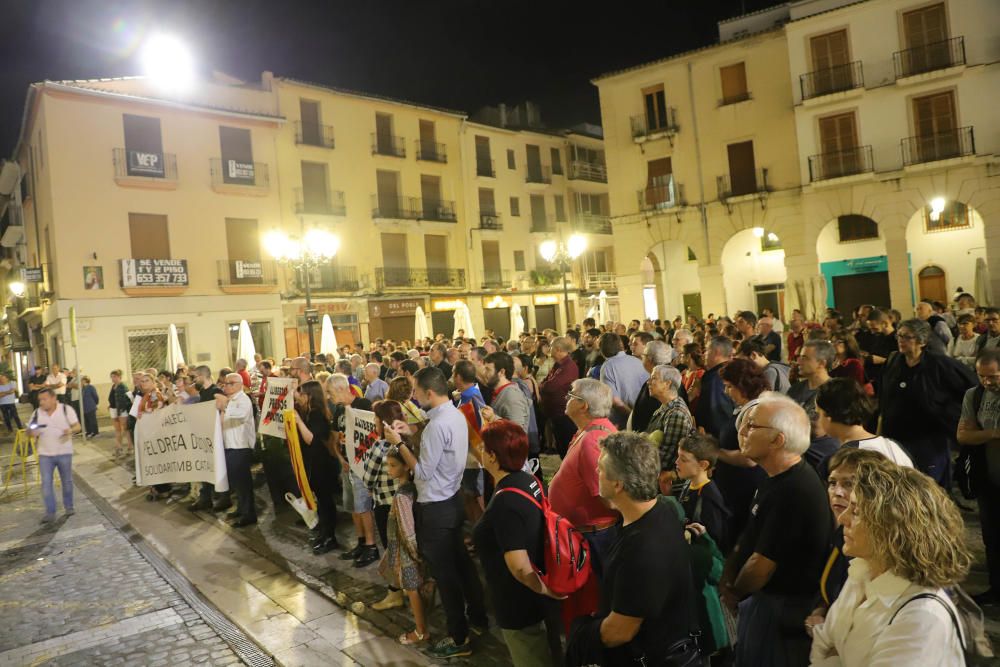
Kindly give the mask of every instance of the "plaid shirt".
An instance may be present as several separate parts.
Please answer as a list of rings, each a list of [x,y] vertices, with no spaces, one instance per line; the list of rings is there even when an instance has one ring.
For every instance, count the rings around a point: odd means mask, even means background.
[[[674,470],[679,442],[694,431],[694,425],[691,413],[683,399],[677,397],[668,403],[660,406],[653,414],[647,427],[646,432],[662,431],[664,436],[660,444],[660,452],[661,470]]]
[[[369,456],[364,465],[363,482],[372,495],[376,505],[391,505],[398,486],[397,480],[390,478],[384,462],[387,454],[392,445],[387,440],[379,440],[371,447]]]

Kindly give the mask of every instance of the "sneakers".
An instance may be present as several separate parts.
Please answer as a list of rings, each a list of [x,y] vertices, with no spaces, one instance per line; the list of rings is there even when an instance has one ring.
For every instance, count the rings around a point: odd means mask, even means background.
[[[463,643],[458,644],[450,637],[445,637],[436,643],[428,652],[433,657],[443,659],[471,656],[472,652],[469,640],[467,638]]]
[[[43,524],[49,524],[55,522],[56,518],[54,514],[45,514],[42,518],[40,522]]]
[[[402,590],[389,590],[384,598],[372,605],[372,609],[379,611],[382,611],[405,606],[405,597]]]
[[[377,545],[364,545],[354,561],[353,566],[356,568],[362,568],[378,561],[380,557],[379,551]]]

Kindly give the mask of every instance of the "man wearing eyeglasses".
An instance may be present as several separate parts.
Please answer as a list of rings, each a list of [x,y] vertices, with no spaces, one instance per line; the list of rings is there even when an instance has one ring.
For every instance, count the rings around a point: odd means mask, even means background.
[[[977,343],[977,354],[985,349],[1000,349],[1000,309],[994,308],[986,308],[984,320],[987,327],[987,331],[979,336]]]
[[[257,520],[251,471],[252,459],[252,451],[256,437],[251,399],[243,392],[244,384],[243,379],[239,373],[230,373],[225,377],[222,394],[215,397],[216,406],[222,416],[222,430],[227,472],[230,485],[237,495],[237,509],[227,515],[227,519],[233,527],[242,527],[256,524]]]
[[[811,641],[804,629],[796,628],[789,619],[805,619],[811,611],[828,553],[828,544],[833,524],[826,489],[813,469],[802,457],[810,444],[810,423],[805,411],[791,399],[775,392],[765,392],[743,420],[739,430],[740,452],[761,467],[769,476],[759,483],[747,524],[725,566],[720,585],[721,600],[734,612],[739,608],[737,634],[736,665],[808,665]]]

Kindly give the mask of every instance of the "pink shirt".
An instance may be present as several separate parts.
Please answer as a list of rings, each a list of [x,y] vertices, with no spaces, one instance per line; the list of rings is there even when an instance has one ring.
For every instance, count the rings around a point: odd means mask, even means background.
[[[578,431],[571,442],[566,455],[549,487],[549,498],[552,508],[571,522],[577,528],[608,523],[617,519],[620,514],[606,506],[599,496],[597,464],[600,451],[599,442],[608,435],[618,431],[606,417],[593,420],[583,431]]]

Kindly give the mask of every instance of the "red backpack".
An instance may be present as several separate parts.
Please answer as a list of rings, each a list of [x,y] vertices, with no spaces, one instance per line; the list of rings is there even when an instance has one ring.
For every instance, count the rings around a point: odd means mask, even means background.
[[[581,589],[591,576],[590,546],[582,534],[575,530],[569,521],[552,509],[544,491],[540,489],[542,500],[541,504],[530,494],[518,488],[501,488],[495,493],[510,492],[516,493],[526,498],[543,512],[545,535],[543,548],[544,552],[544,569],[533,563],[536,573],[549,589],[561,596],[569,595]]]

